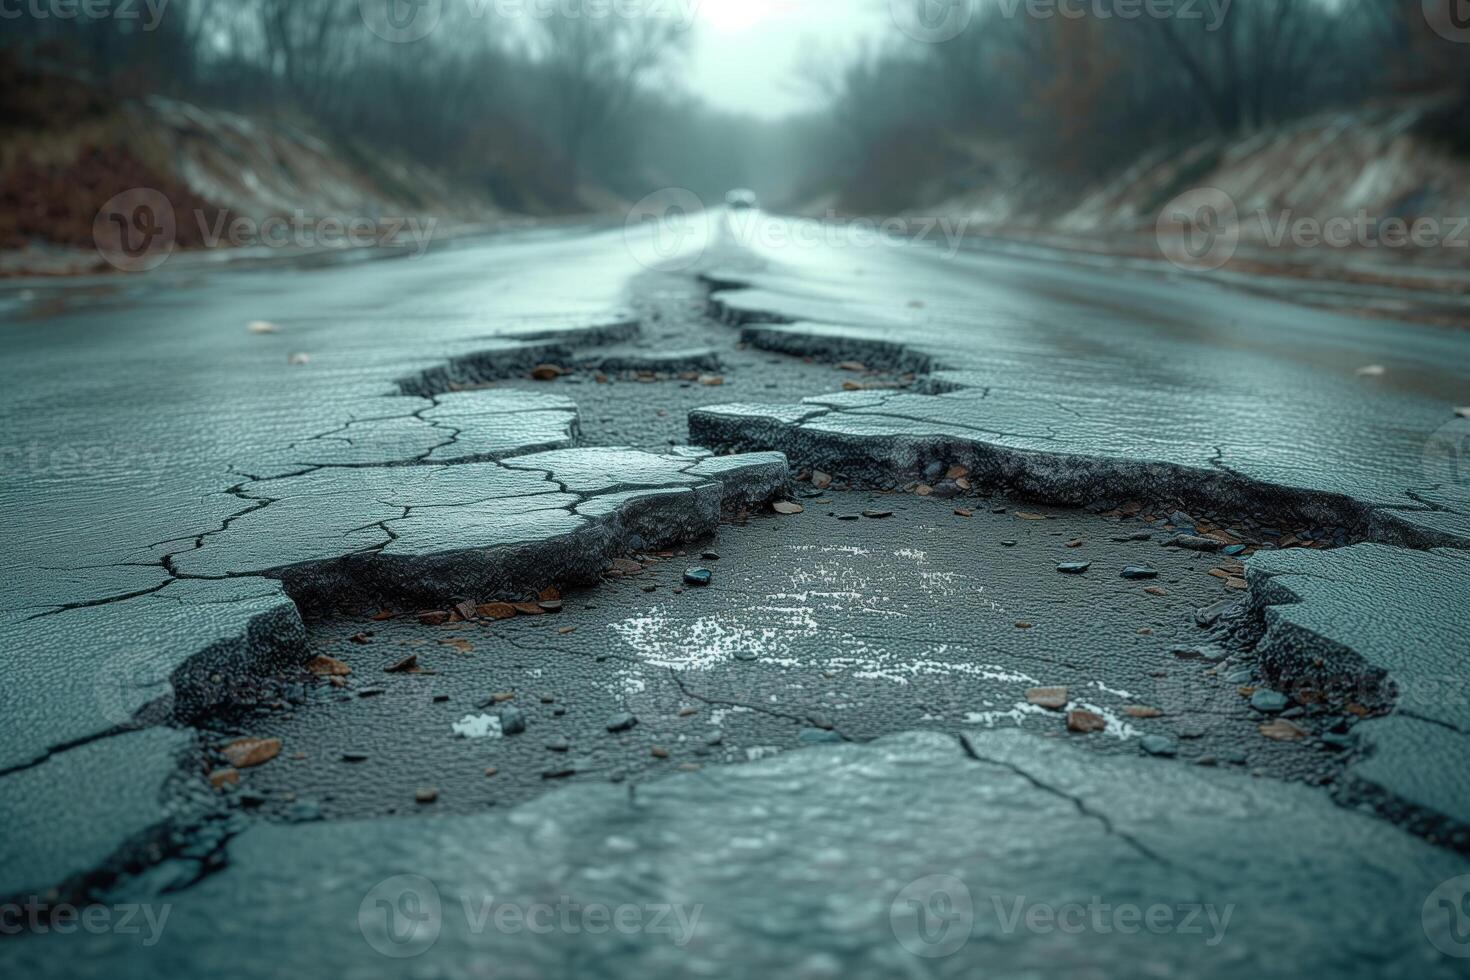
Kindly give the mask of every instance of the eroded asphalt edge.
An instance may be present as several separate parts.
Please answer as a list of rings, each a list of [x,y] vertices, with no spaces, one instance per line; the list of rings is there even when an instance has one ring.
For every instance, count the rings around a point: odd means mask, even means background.
[[[861,391],[810,398],[795,406],[726,405],[690,414],[691,441],[726,451],[778,448],[797,468],[919,480],[931,460],[966,466],[976,486],[1043,503],[1070,506],[1142,496],[1244,513],[1264,508],[1351,528],[1353,546],[1325,552],[1291,550],[1258,554],[1246,563],[1252,614],[1264,621],[1265,633],[1255,649],[1277,688],[1309,687],[1349,706],[1386,692],[1397,703],[1389,716],[1369,718],[1354,728],[1358,743],[1338,795],[1346,804],[1366,804],[1429,838],[1470,848],[1470,776],[1460,762],[1470,750],[1470,681],[1465,680],[1464,637],[1469,635],[1470,536],[1458,514],[1441,527],[1431,519],[1444,509],[1427,502],[1412,522],[1395,507],[1367,504],[1344,495],[1260,482],[1232,471],[1215,452],[1214,469],[1059,452],[1001,441],[1010,434],[947,421],[939,399],[952,394],[982,403],[992,392],[972,387],[963,371],[949,371],[933,355],[893,342],[854,336],[729,300],[749,288],[739,271],[721,269],[702,277],[711,290],[711,315],[741,328],[746,344],[798,356],[856,359],[923,372],[926,395]],[[1386,601],[1391,584],[1406,581],[1422,584],[1407,600]]]

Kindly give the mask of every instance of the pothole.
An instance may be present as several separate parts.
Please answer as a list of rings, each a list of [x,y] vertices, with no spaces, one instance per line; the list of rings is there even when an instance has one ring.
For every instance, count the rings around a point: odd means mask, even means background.
[[[466,812],[522,802],[567,781],[637,782],[682,770],[749,761],[831,740],[864,741],[898,731],[925,729],[956,734],[1012,725],[1112,753],[1166,748],[1182,764],[1237,766],[1275,777],[1329,784],[1340,770],[1344,712],[1309,698],[1266,711],[1253,709],[1249,689],[1270,687],[1251,662],[1249,617],[1231,616],[1202,628],[1199,610],[1244,602],[1245,595],[1217,573],[1223,557],[1163,545],[1177,529],[1151,507],[1112,516],[974,497],[947,501],[904,494],[829,490],[802,498],[805,513],[724,525],[716,539],[619,567],[601,585],[560,597],[560,611],[424,625],[415,610],[343,610],[309,622],[311,649],[352,671],[334,680],[301,675],[285,684],[278,702],[215,717],[207,741],[216,746],[240,737],[281,739],[282,753],[269,764],[245,771],[228,793],[273,819],[358,818],[417,812]],[[1070,711],[1099,718],[1103,730],[1088,734],[1067,731]],[[685,585],[684,572],[695,565],[714,572],[708,589]],[[1064,709],[1044,707],[1036,688],[1066,688]],[[1301,735],[1280,741],[1261,732],[1271,723],[1292,725]],[[525,731],[503,734],[501,718],[522,718]],[[1125,568],[1157,570],[1157,579],[1124,578]],[[1067,564],[1087,564],[1078,575],[1059,570]]]

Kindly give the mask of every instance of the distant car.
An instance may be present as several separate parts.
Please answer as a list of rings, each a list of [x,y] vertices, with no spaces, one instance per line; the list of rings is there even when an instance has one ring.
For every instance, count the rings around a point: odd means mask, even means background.
[[[726,195],[725,204],[730,210],[744,210],[756,208],[758,203],[756,194],[752,191],[747,189],[733,189]]]

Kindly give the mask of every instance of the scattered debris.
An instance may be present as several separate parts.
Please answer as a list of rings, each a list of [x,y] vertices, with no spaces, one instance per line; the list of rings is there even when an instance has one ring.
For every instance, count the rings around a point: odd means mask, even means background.
[[[493,620],[501,620],[513,618],[517,615],[515,607],[508,603],[500,602],[493,602],[479,605],[475,607],[477,615],[482,618]]]
[[[1103,732],[1106,728],[1106,721],[1101,715],[1085,710],[1077,709],[1068,713],[1066,719],[1067,730],[1079,734],[1089,734]]]
[[[1215,539],[1201,536],[1180,534],[1163,543],[1165,547],[1173,547],[1205,553],[1209,553],[1219,551],[1223,543]]]
[[[885,519],[893,517],[893,511],[878,510],[864,510],[862,516],[871,519]]]
[[[1306,736],[1305,731],[1286,719],[1277,718],[1258,727],[1258,731],[1267,738],[1278,741],[1291,741],[1300,739]]]
[[[804,507],[792,501],[776,501],[771,505],[773,512],[784,515],[794,515],[804,513]]]
[[[1358,368],[1355,374],[1360,377],[1378,377],[1382,376],[1387,372],[1384,366],[1376,364],[1371,364]]]
[[[1051,710],[1063,710],[1069,701],[1069,692],[1067,687],[1044,687],[1027,689],[1026,696],[1028,703]]]
[[[1015,515],[1017,518],[1028,521],[1043,521],[1048,519],[1046,515],[1037,513],[1017,511]]]
[[[546,382],[549,381],[554,381],[561,377],[566,373],[561,367],[551,364],[542,364],[533,368],[529,376],[534,380]]]
[[[244,769],[261,765],[275,758],[280,753],[282,746],[281,740],[276,738],[259,739],[253,738],[242,738],[228,744],[219,751],[237,769]]]
[[[669,752],[666,748],[656,745],[651,748],[651,753],[652,757],[660,759],[667,759],[671,756]]]
[[[427,626],[439,626],[449,622],[451,617],[448,612],[440,611],[426,611],[418,614],[418,619],[421,624]]]
[[[1282,693],[1267,689],[1257,689],[1250,697],[1250,704],[1252,708],[1263,713],[1274,714],[1284,711],[1289,703],[1289,698]]]
[[[247,324],[247,333],[258,335],[274,334],[279,333],[280,329],[278,325],[274,323],[266,321],[253,321]]]
[[[417,791],[415,795],[416,802],[420,804],[433,804],[438,798],[438,790],[435,788],[422,788]]]
[[[340,676],[346,676],[351,674],[351,667],[344,662],[325,655],[319,655],[307,663],[307,670],[314,675],[319,677]]]
[[[866,365],[860,362],[854,361],[842,361],[837,366],[839,369],[855,373],[865,373],[869,370]]]
[[[220,789],[227,785],[240,785],[240,774],[237,769],[225,767],[211,771],[208,775],[208,780],[213,788]]]
[[[1140,745],[1143,751],[1149,755],[1159,757],[1171,758],[1177,755],[1178,749],[1177,743],[1172,739],[1165,736],[1155,734],[1146,736],[1141,739]]]
[[[1162,717],[1165,712],[1155,707],[1139,705],[1128,705],[1123,708],[1123,712],[1130,717],[1137,719],[1152,719]]]
[[[516,735],[524,733],[527,728],[527,724],[524,713],[519,708],[511,706],[500,710],[498,718],[501,731],[506,735]]]
[[[413,654],[408,657],[384,669],[384,673],[412,673],[418,671],[418,654]]]
[[[297,352],[289,355],[288,360],[288,364],[292,366],[302,366],[310,363],[311,359],[309,354],[302,352]]]

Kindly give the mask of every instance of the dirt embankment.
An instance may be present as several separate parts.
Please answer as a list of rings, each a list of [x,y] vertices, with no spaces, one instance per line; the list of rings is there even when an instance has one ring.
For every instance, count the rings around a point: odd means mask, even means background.
[[[175,214],[174,247],[182,250],[239,246],[263,242],[262,226],[293,247],[312,239],[311,227],[326,219],[379,230],[432,220],[438,236],[577,209],[547,181],[457,181],[417,162],[323,130],[312,121],[279,114],[263,118],[157,97],[116,99],[79,78],[22,67],[12,60],[0,64],[0,275],[69,274],[110,271],[94,237],[94,222],[114,196],[141,188],[159,192]],[[515,200],[501,200],[497,186],[515,186]],[[524,154],[506,153],[505,160],[519,160]]]

